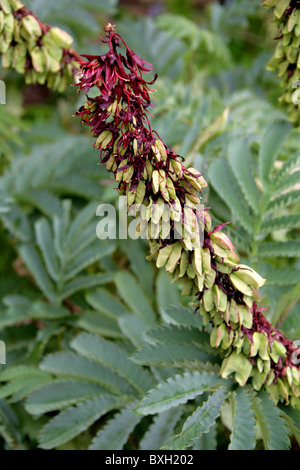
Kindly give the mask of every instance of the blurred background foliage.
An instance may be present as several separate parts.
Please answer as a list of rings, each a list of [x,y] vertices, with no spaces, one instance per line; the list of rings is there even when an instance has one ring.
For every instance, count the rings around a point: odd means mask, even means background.
[[[107,433],[100,433],[107,418],[86,415],[86,425],[75,430],[70,423],[57,440],[59,423],[70,420],[72,407],[96,396],[104,383],[80,375],[89,366],[93,375],[108,373],[107,384],[123,391],[121,396],[102,403],[103,414],[113,418],[116,410],[121,409],[120,423],[131,423],[115,448],[144,448],[148,445],[160,445],[153,437],[160,418],[133,419],[131,408],[124,408],[130,396],[136,400],[159,381],[172,376],[187,361],[163,362],[161,370],[140,359],[133,369],[126,363],[127,383],[111,357],[98,371],[95,355],[88,350],[88,334],[97,333],[103,340],[103,356],[109,355],[108,347],[119,348],[113,357],[130,356],[143,342],[147,328],[166,322],[192,328],[192,324],[185,325],[183,319],[172,321],[166,313],[171,304],[187,306],[189,299],[182,298],[166,276],[145,260],[148,245],[141,241],[124,240],[100,241],[96,238],[96,206],[112,201],[117,207],[117,192],[103,167],[97,165],[99,158],[87,133],[73,115],[83,100],[71,83],[64,93],[55,93],[42,86],[25,86],[23,76],[0,68],[0,77],[7,85],[6,105],[0,105],[0,243],[0,338],[7,344],[7,365],[1,366],[0,415],[0,447],[30,449],[37,447],[79,449],[86,448],[95,434],[94,449],[103,447],[103,435],[112,435],[117,418],[106,424]],[[255,208],[239,184],[243,178],[259,192],[258,163],[266,133],[276,135],[276,125],[288,117],[276,101],[281,93],[279,80],[264,68],[274,51],[274,30],[270,12],[263,9],[259,1],[239,0],[212,1],[198,0],[133,1],[127,0],[63,0],[59,1],[27,0],[26,4],[41,20],[64,29],[74,37],[74,47],[79,53],[100,54],[106,49],[97,38],[108,21],[117,25],[117,30],[135,52],[154,65],[158,78],[153,88],[153,126],[166,143],[186,158],[186,163],[201,170],[210,185],[203,198],[211,210],[215,223],[231,221],[227,229],[244,262],[251,264],[270,280],[262,291],[266,314],[292,339],[299,339],[300,260],[299,129],[289,129],[279,145],[272,171],[283,171],[270,197],[271,207],[264,207],[259,195]],[[225,405],[220,419],[206,439],[197,441],[194,448],[227,448],[232,430],[232,412]],[[161,445],[176,428],[176,423],[202,402],[199,398],[185,409],[177,410],[177,418],[161,438]],[[257,446],[286,446],[286,442],[276,443],[258,433]],[[131,381],[140,374],[145,374],[141,387],[133,391]],[[286,426],[277,414],[274,423],[286,436]],[[270,217],[278,220],[271,231],[264,228]],[[64,362],[78,366],[76,374],[63,367]],[[281,205],[282,191],[294,193]],[[288,424],[295,423],[299,417],[285,414]],[[59,367],[54,354],[63,354]],[[240,158],[247,166],[241,169]]]

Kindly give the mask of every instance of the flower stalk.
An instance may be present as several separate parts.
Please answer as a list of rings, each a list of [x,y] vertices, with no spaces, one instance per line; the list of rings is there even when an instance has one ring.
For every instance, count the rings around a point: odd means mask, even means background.
[[[78,89],[86,94],[88,100],[76,113],[84,124],[90,127],[95,140],[94,147],[100,150],[101,162],[117,181],[120,195],[126,195],[129,211],[136,205],[141,206],[141,221],[152,222],[156,228],[154,237],[150,232],[150,254],[148,259],[154,259],[158,268],[165,268],[174,281],[181,284],[183,294],[193,296],[193,304],[203,317],[204,324],[210,332],[211,345],[219,350],[223,358],[220,375],[225,378],[232,374],[242,387],[249,380],[257,391],[264,386],[269,392],[274,401],[284,400],[300,407],[300,369],[295,360],[296,346],[268,322],[259,306],[259,288],[266,282],[261,276],[248,266],[241,264],[231,241],[223,230],[225,224],[213,228],[208,210],[199,208],[202,189],[207,186],[205,179],[195,168],[184,168],[183,158],[167,146],[149,124],[148,115],[151,104],[149,86],[156,80],[146,81],[142,75],[152,70],[152,66],[139,57],[129,48],[110,23],[105,29],[106,37],[101,39],[108,47],[108,52],[100,56],[85,55],[80,64],[81,70]],[[166,232],[163,208],[167,205],[170,209],[171,219],[170,229]],[[203,233],[202,244],[197,244],[197,234]],[[88,96],[91,89],[97,89],[96,95]],[[182,236],[178,238],[178,231],[186,227]]]

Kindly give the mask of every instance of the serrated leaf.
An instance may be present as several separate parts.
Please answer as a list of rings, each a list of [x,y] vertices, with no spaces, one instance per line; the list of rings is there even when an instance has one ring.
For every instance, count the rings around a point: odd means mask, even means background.
[[[84,269],[100,260],[106,256],[110,255],[115,249],[115,245],[112,243],[107,244],[99,242],[95,245],[85,250],[75,257],[73,261],[68,263],[68,266],[63,280],[68,281],[73,278]]]
[[[101,395],[107,394],[107,389],[106,389],[95,383],[87,382],[76,380],[69,380],[67,381],[61,381],[48,384],[38,389],[29,396],[25,406],[27,411],[33,415],[37,415],[64,408]]]
[[[102,273],[100,274],[79,276],[72,281],[64,285],[61,294],[61,299],[65,299],[69,297],[75,293],[79,291],[97,286],[111,282],[114,278],[114,274],[110,273]]]
[[[66,234],[70,225],[71,214],[72,204],[71,200],[62,200],[62,205],[61,209],[60,214],[54,213],[53,218],[53,222],[54,244],[56,253],[60,260],[62,266],[65,266],[66,262],[67,247],[66,244]]]
[[[121,450],[126,442],[129,436],[133,431],[137,424],[141,421],[141,417],[136,414],[133,410],[134,406],[134,403],[131,403],[119,413],[114,416],[97,434],[93,440],[89,450]]]
[[[260,196],[259,191],[254,179],[251,166],[249,146],[247,140],[243,138],[239,138],[230,142],[228,150],[228,156],[231,168],[242,191],[248,203],[257,215],[259,211]]]
[[[150,302],[142,290],[135,278],[129,273],[123,272],[119,272],[115,278],[115,282],[117,286],[119,292],[123,299],[136,315],[139,316],[149,323],[149,324],[154,323],[156,316]]]
[[[16,237],[20,242],[26,243],[32,241],[34,236],[33,233],[32,226],[29,221],[29,218],[23,212],[20,207],[14,204],[9,212],[0,214],[1,219],[4,225],[9,231],[12,235]]]
[[[281,285],[292,286],[292,285],[300,283],[300,270],[298,269],[291,268],[287,269],[282,269],[278,268],[271,271],[266,274],[268,283],[268,285]]]
[[[59,306],[48,304],[44,302],[35,302],[30,305],[29,312],[29,316],[34,319],[41,320],[57,320],[62,318],[66,318],[70,316],[70,312],[67,308]]]
[[[274,198],[270,201],[267,207],[267,213],[272,212],[288,207],[297,203],[300,201],[300,190],[295,190],[297,191],[290,191],[286,193],[282,194],[280,194]]]
[[[136,395],[136,391],[130,386],[126,380],[109,368],[95,361],[74,353],[72,352],[63,352],[61,353],[55,353],[47,355],[43,360],[40,366],[42,370],[52,373],[59,376],[81,379],[86,379],[91,382],[98,383],[109,390],[116,394],[132,395]]]
[[[225,202],[235,216],[247,232],[252,236],[253,230],[253,224],[249,208],[245,201],[243,196],[237,184],[230,173],[231,171],[226,160],[224,159],[217,159],[212,162],[209,169],[209,178],[215,190]]]
[[[139,239],[135,240],[128,239],[124,241],[124,246],[123,251],[129,259],[131,269],[138,280],[142,287],[145,292],[152,297],[154,290],[154,282],[155,270],[153,264],[148,262],[146,259],[146,252],[149,246],[143,241]],[[144,249],[146,244],[146,250]]]
[[[285,162],[284,163],[280,169],[275,175],[272,182],[273,187],[276,188],[274,187],[280,188],[282,180],[283,180],[300,166],[300,155],[296,154],[294,157],[290,158]]]
[[[150,325],[142,319],[137,317],[134,315],[124,315],[118,319],[118,322],[123,334],[137,347],[141,347],[144,343],[144,336]]]
[[[296,214],[294,215],[282,215],[284,216],[264,220],[261,226],[261,233],[264,234],[268,234],[273,232],[277,230],[287,229],[291,230],[292,229],[300,228],[300,214]]]
[[[285,420],[289,428],[291,433],[295,438],[299,446],[300,444],[300,417],[299,410],[296,409],[291,407],[285,407],[284,412],[282,409],[281,412],[282,418]]]
[[[189,327],[190,326],[194,326],[200,329],[202,328],[202,317],[196,312],[192,308],[187,308],[181,305],[177,305],[173,304],[162,310],[162,317],[166,323],[178,325],[180,328],[180,325]]]
[[[297,189],[297,185],[299,184],[300,178],[300,170],[298,170],[288,175],[282,180],[280,181],[279,185],[275,188],[274,192],[278,194],[283,192],[284,191],[289,190],[293,190]]]
[[[194,370],[201,370],[218,372],[219,366],[213,363],[216,361],[215,356],[208,354],[202,350],[192,345],[186,344],[164,344],[163,343],[156,345],[150,345],[145,347],[138,351],[132,356],[132,360],[138,364],[144,365],[159,366],[163,365],[171,367],[186,368]]]
[[[162,449],[177,450],[186,449],[190,447],[194,444],[195,439],[199,438],[204,433],[206,433],[215,422],[219,415],[222,404],[228,395],[228,391],[224,388],[221,388],[209,396],[209,399],[201,406],[197,408],[195,412],[185,421],[181,433],[173,436],[169,440],[163,444]]]
[[[259,158],[259,175],[265,191],[268,191],[273,168],[274,163],[277,156],[283,144],[291,130],[292,126],[290,122],[284,121],[278,121],[273,123],[269,126],[262,139],[260,147]]]
[[[272,316],[272,322],[276,328],[281,324],[288,315],[291,310],[295,304],[300,298],[300,284],[297,284],[293,289],[282,295],[282,296],[277,302],[276,308]]]
[[[20,431],[20,422],[16,414],[11,406],[4,400],[0,400],[0,435],[4,440],[8,449],[11,450],[25,450],[25,447],[22,442],[22,435]]]
[[[233,413],[233,423],[230,441],[229,450],[252,450],[255,448],[256,440],[256,429],[255,427],[256,423],[252,406],[251,398],[246,388],[243,387],[236,390],[232,396],[234,412]]]
[[[99,196],[100,190],[99,183],[90,179],[90,178],[81,175],[75,174],[70,174],[66,176],[61,176],[55,179],[52,179],[49,183],[49,189],[54,192],[60,194],[66,194],[76,196],[80,196],[86,199],[96,200]]]
[[[258,253],[260,257],[289,257],[300,256],[300,241],[294,240],[290,240],[286,242],[275,242],[260,244]]]
[[[193,450],[216,450],[218,445],[217,438],[217,426],[216,424],[212,426],[211,426],[207,433],[201,435],[200,438],[196,439],[193,448]]]
[[[115,319],[124,315],[130,314],[130,311],[113,295],[107,290],[103,288],[99,288],[87,293],[86,298],[87,302],[97,311],[102,312],[108,316],[110,316]]]
[[[27,307],[16,306],[16,307],[8,309],[8,310],[0,314],[0,328],[1,330],[7,327],[12,326],[19,322],[26,321],[28,318],[28,312]]]
[[[148,330],[145,335],[152,342],[157,341],[169,344],[173,342],[177,344],[180,343],[193,344],[209,353],[214,354],[214,349],[210,345],[210,338],[209,334],[205,331],[195,327],[186,327],[174,325],[167,325]]]
[[[165,309],[171,305],[179,303],[179,297],[178,290],[175,284],[171,284],[171,278],[167,274],[165,270],[160,270],[157,276],[156,283],[156,296],[157,306],[160,313]]]
[[[81,328],[92,333],[97,333],[107,337],[116,338],[123,338],[123,333],[119,326],[118,322],[116,320],[93,311],[86,311],[81,314],[79,319],[77,325]]]
[[[102,416],[112,409],[116,407],[121,403],[119,397],[112,396],[103,396],[86,401],[61,412],[43,427],[40,437],[39,446],[43,449],[52,449],[61,445],[75,437],[84,431]]]
[[[159,384],[153,389],[149,391],[144,399],[139,404],[136,408],[137,412],[145,415],[159,413],[167,410],[172,407],[175,407],[203,394],[204,392],[217,390],[221,385],[222,380],[218,376],[204,372],[187,372],[181,375],[179,374],[170,378],[165,382]]]
[[[8,381],[22,377],[43,376],[45,375],[44,372],[33,366],[22,365],[18,365],[16,366],[12,366],[0,372],[0,381]]]
[[[40,210],[41,212],[51,218],[54,214],[60,217],[61,211],[61,207],[59,198],[55,195],[49,191],[45,189],[32,189],[24,192],[19,198],[20,202],[29,204],[34,207]]]
[[[97,336],[85,333],[82,333],[75,338],[72,342],[72,347],[81,354],[109,367],[120,375],[126,380],[139,392],[144,392],[153,386],[153,380],[149,372],[130,361],[126,356],[126,352],[118,346]]]
[[[68,247],[70,247],[72,253],[74,248],[77,243],[77,241],[81,234],[84,229],[95,216],[98,205],[96,202],[91,202],[84,207],[75,217],[71,225],[67,234],[66,243]]]
[[[254,391],[251,391],[251,398],[254,411],[261,433],[265,449],[266,450],[288,450],[290,446],[289,434],[287,426],[282,417],[280,409],[274,405],[267,392],[261,392],[255,395]]]
[[[36,249],[31,245],[22,245],[19,250],[20,254],[28,268],[34,277],[35,281],[47,298],[54,303],[58,303],[58,299],[52,282],[47,273],[44,267]]]
[[[153,422],[149,427],[147,431],[143,437],[140,443],[140,450],[153,450],[160,449],[163,442],[165,442],[172,434],[176,425],[180,418],[184,410],[180,407],[176,407],[166,411],[155,416]]]
[[[15,401],[22,398],[26,397],[28,395],[34,390],[45,384],[52,380],[51,376],[46,373],[32,376],[25,376],[19,377],[9,382],[1,387],[0,392],[0,398],[6,398],[12,396]]]

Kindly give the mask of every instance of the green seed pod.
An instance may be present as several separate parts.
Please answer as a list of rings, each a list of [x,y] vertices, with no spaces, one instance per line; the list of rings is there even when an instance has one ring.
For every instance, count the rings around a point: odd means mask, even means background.
[[[175,174],[180,179],[182,178],[183,172],[183,167],[181,163],[176,159],[171,159],[171,165]]]
[[[136,193],[135,203],[138,204],[142,204],[144,200],[146,192],[146,188],[145,184],[141,179],[140,181],[137,188]]]
[[[251,288],[234,273],[231,273],[230,275],[230,279],[234,287],[240,292],[248,296],[252,296],[253,294],[253,292]]]
[[[211,257],[210,250],[207,248],[203,248],[202,251],[202,257],[203,269],[204,273],[209,273],[211,269]]]
[[[252,338],[253,342],[250,349],[250,356],[252,357],[257,355],[257,352],[261,358],[261,359],[265,360],[269,360],[268,345],[268,340],[267,336],[263,333],[259,332],[255,332]]]
[[[3,52],[2,59],[2,66],[5,68],[9,68],[12,66],[14,55],[14,49],[15,48],[11,47],[4,53]]]
[[[9,0],[1,0],[1,8],[7,16],[8,15],[12,12],[12,5]]]
[[[162,217],[164,210],[164,203],[163,199],[159,198],[155,204],[154,209],[152,216],[152,222],[157,225]]]
[[[66,49],[70,48],[73,42],[73,38],[65,31],[57,27],[52,27],[49,32],[49,34],[54,43],[59,46]]]
[[[153,166],[152,166],[150,161],[147,158],[146,163],[146,167],[147,171],[148,179],[151,180],[153,171]]]
[[[208,186],[208,185],[206,181],[200,172],[194,168],[191,167],[186,170],[187,171],[190,173],[192,173],[192,176],[186,173],[184,173],[184,177],[191,183],[194,188],[201,191],[203,187],[204,188]]]
[[[193,281],[187,278],[184,278],[183,286],[182,291],[182,295],[190,295],[192,291],[194,283],[193,282]]]
[[[239,306],[237,307],[243,320],[242,321],[243,326],[246,328],[251,329],[253,324],[253,317],[251,312],[249,308],[245,306],[241,305],[237,305]]]
[[[196,271],[198,275],[202,275],[203,271],[203,266],[202,249],[200,248],[195,248],[194,253],[194,262]]]
[[[157,268],[161,268],[161,267],[165,266],[166,263],[172,251],[173,247],[172,243],[171,245],[168,245],[160,249],[156,263]]]
[[[253,368],[252,371],[252,384],[253,388],[257,391],[259,391],[263,385],[265,381],[267,376],[267,372],[261,372],[257,369]]]
[[[160,162],[161,160],[161,155],[159,150],[157,146],[156,145],[155,143],[151,148],[152,148],[152,151],[155,158],[157,162]]]
[[[212,233],[211,238],[212,241],[221,248],[227,252],[228,251],[233,251],[234,249],[234,247],[231,241],[226,234],[225,234],[221,232],[215,232],[217,233]]]
[[[238,264],[237,269],[234,274],[247,284],[257,289],[265,284],[266,280],[264,279],[257,273],[251,268],[245,265],[239,265]]]
[[[219,347],[224,337],[227,332],[224,322],[221,325],[212,329],[210,336],[210,343],[212,347]]]
[[[21,27],[27,32],[30,37],[35,36],[36,38],[42,36],[42,31],[39,22],[31,14],[27,14],[29,15],[23,17],[21,20]]]
[[[196,277],[196,273],[194,269],[192,264],[189,264],[187,268],[187,274],[190,279],[194,279]]]
[[[180,242],[176,242],[173,246],[173,248],[172,252],[169,257],[168,261],[166,265],[166,271],[168,272],[172,272],[175,268],[177,264],[180,259],[182,248],[182,246]]]
[[[14,11],[18,11],[20,9],[24,7],[24,5],[18,0],[10,0],[10,3]],[[1,1],[1,8],[2,6],[2,0]]]
[[[133,165],[129,166],[131,167],[126,168],[123,172],[123,180],[125,183],[129,183],[131,180],[133,176],[134,172],[135,169]]]
[[[279,342],[276,340],[274,340],[270,346],[269,350],[269,354],[272,359],[275,363],[277,363],[280,357],[285,357],[286,355],[286,349],[283,344]]]
[[[127,204],[128,206],[129,207],[134,204],[135,200],[135,195],[136,195],[135,191],[133,191],[131,190],[129,184],[126,189]]]
[[[217,311],[225,312],[227,308],[227,303],[228,303],[227,299],[227,295],[215,284],[212,289],[213,289],[213,292],[215,307]]]
[[[233,373],[235,373],[235,379],[239,384],[240,386],[244,386],[248,379],[251,373],[252,369],[252,365],[243,353],[237,354],[236,352],[232,352],[223,362],[221,368],[221,377],[226,378]]]
[[[158,138],[155,142],[156,148],[158,152],[159,153],[161,158],[165,161],[167,161],[167,154],[165,146],[161,140],[159,139]]]
[[[210,289],[213,285],[215,281],[216,275],[216,273],[214,269],[212,267],[211,270],[207,273],[205,273],[205,279],[204,283],[207,288]]]
[[[176,195],[176,191],[173,183],[171,179],[168,177],[166,181],[166,187],[170,196],[171,199],[175,200],[177,196]]]
[[[179,277],[183,277],[185,274],[187,270],[188,262],[189,264],[189,259],[187,253],[183,249],[180,261],[180,270]]]
[[[109,172],[112,168],[116,160],[115,154],[111,154],[107,162],[106,163],[106,167]]]
[[[159,172],[156,170],[154,170],[152,174],[152,186],[154,194],[158,193],[160,185],[160,181]]]
[[[203,300],[204,306],[206,311],[209,312],[214,309],[214,303],[213,294],[211,289],[207,289],[204,293],[203,296]]]
[[[134,138],[133,141],[132,145],[134,154],[136,156],[138,152],[138,144],[137,139]]]
[[[203,290],[205,277],[203,273],[202,275],[197,275],[195,281],[196,284],[199,291],[202,292]]]
[[[103,131],[96,140],[95,145],[98,148],[105,148],[111,140],[113,135],[112,134],[110,131]]]

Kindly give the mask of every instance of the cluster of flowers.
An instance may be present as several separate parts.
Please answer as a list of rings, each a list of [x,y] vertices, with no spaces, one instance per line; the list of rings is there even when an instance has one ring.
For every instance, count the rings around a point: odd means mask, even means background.
[[[18,72],[25,75],[26,83],[31,84],[32,83],[45,84],[50,88],[60,91],[64,90],[67,84],[73,81],[75,72],[78,71],[78,62],[79,56],[71,47],[73,40],[69,34],[59,28],[50,26],[42,22],[18,0],[0,0],[0,52],[2,55],[2,66],[5,68],[13,68]]]
[[[232,373],[239,385],[244,385],[251,377],[253,386],[257,391],[264,385],[276,403],[280,399],[299,405],[300,385],[300,369],[293,360],[296,346],[269,323],[256,303],[259,299],[258,290],[266,281],[251,268],[241,264],[230,240],[222,230],[225,224],[212,228],[209,213],[204,209],[199,209],[201,189],[207,185],[202,175],[194,168],[184,168],[182,158],[166,146],[160,138],[151,128],[148,118],[150,102],[148,85],[154,83],[145,81],[142,74],[150,71],[152,67],[129,49],[112,25],[108,24],[105,29],[107,37],[101,40],[109,45],[108,53],[100,56],[83,56],[78,87],[86,93],[87,101],[76,113],[84,124],[90,126],[95,140],[94,146],[100,150],[101,161],[117,180],[120,194],[126,195],[130,213],[130,206],[140,204],[143,212],[140,217],[155,224],[157,237],[150,237],[150,259],[154,259],[158,268],[164,267],[171,277],[182,285],[182,294],[193,295],[193,303],[200,312],[207,329],[211,331],[210,337],[212,346],[218,348],[223,357],[221,375],[225,378]],[[164,213],[162,209],[168,203],[173,215],[168,233],[164,233]],[[182,239],[177,237],[176,221],[189,227]],[[199,230],[203,230],[203,243],[199,247],[193,237]],[[91,88],[96,88],[98,93],[93,92],[93,97],[88,95]],[[186,206],[190,209],[186,215]],[[120,53],[125,47],[125,54]]]
[[[263,5],[269,8],[274,7],[275,23],[278,29],[278,33],[276,38],[277,44],[274,55],[267,65],[267,69],[278,73],[278,76],[282,78],[281,84],[285,89],[284,93],[280,98],[280,102],[287,105],[291,121],[300,125],[300,95],[296,89],[300,84],[300,0],[265,0]]]

